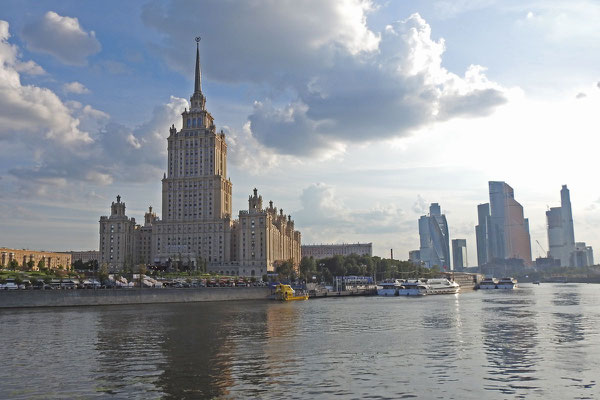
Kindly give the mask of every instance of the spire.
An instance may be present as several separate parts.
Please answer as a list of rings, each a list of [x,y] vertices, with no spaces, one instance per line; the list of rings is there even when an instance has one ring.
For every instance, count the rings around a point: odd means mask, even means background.
[[[196,37],[195,40],[197,44],[196,62],[195,73],[195,93],[201,92],[202,91],[201,84],[201,70],[200,66],[199,49],[199,43],[201,39],[200,37]]]

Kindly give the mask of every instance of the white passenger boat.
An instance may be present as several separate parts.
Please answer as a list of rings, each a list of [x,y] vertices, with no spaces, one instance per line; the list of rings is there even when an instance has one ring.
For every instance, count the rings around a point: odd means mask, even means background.
[[[420,296],[427,295],[431,289],[428,284],[419,280],[413,281],[407,281],[403,282],[401,287],[399,288],[398,293],[399,296]]]
[[[517,280],[511,277],[507,277],[499,280],[497,286],[498,289],[513,289],[518,286],[518,284]]]
[[[460,289],[460,285],[453,281],[449,281],[448,279],[444,278],[440,278],[438,279],[428,279],[426,284],[430,286],[429,294],[453,294],[457,293]]]
[[[402,282],[396,279],[393,280],[389,280],[383,281],[378,283],[377,288],[377,292],[378,296],[398,296],[398,291],[402,284]]]
[[[498,280],[494,278],[485,278],[480,282],[479,287],[481,289],[495,289],[497,288]]]

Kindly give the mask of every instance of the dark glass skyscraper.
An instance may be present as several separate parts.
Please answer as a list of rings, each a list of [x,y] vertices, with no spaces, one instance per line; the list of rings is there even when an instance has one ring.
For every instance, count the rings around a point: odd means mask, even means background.
[[[546,212],[548,232],[549,256],[560,261],[562,266],[572,266],[576,265],[574,257],[574,253],[576,245],[575,243],[573,221],[569,190],[566,185],[563,185],[561,191],[561,206],[551,208]]]
[[[528,219],[524,218],[523,207],[514,198],[514,189],[504,182],[490,181],[489,186],[490,203],[478,205],[478,215],[479,223],[476,228],[478,262],[480,266],[491,262],[495,259],[499,260],[510,259],[522,259],[525,265],[531,264],[531,249]]]
[[[420,217],[419,222],[420,248],[420,257],[422,262],[429,268],[436,265],[448,270],[451,269],[450,256],[448,226],[445,215],[441,213],[441,209],[438,203],[432,203],[430,206],[430,211],[429,215]]]

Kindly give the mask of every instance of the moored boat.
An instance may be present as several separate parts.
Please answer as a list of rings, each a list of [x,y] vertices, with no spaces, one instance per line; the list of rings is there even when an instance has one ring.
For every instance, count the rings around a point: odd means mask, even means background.
[[[517,280],[511,277],[506,277],[499,280],[497,286],[498,289],[512,289],[519,286]]]
[[[403,282],[401,287],[398,290],[398,296],[420,296],[427,295],[431,289],[428,284],[419,280],[412,281],[407,281]]]
[[[499,281],[497,279],[490,277],[491,278],[486,278],[481,281],[479,285],[479,289],[496,289]]]
[[[377,288],[377,296],[397,296],[400,288],[402,284],[402,282],[396,279],[392,280],[386,280],[378,283]]]
[[[298,293],[289,285],[283,284],[279,284],[276,286],[275,297],[276,299],[285,301],[302,300],[307,300],[309,297],[308,293]]]
[[[438,279],[428,279],[427,283],[430,287],[428,294],[453,294],[457,293],[460,289],[460,285],[453,281],[449,281],[448,279],[444,278],[440,278]]]

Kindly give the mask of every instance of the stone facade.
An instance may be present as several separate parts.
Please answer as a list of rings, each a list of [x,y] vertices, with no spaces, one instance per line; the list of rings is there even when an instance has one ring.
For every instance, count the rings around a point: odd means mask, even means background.
[[[261,276],[275,271],[277,261],[291,261],[298,268],[301,258],[300,244],[302,234],[294,229],[294,222],[289,215],[283,215],[283,209],[276,209],[270,200],[268,208],[263,208],[262,196],[258,195],[256,187],[248,200],[248,210],[240,210],[239,217],[232,226],[232,245],[231,249],[233,262],[228,265],[215,265],[209,267],[209,271],[233,275],[254,276]]]
[[[33,260],[33,270],[37,270],[38,263],[43,260],[46,268],[51,269],[60,269],[61,267],[66,270],[71,269],[71,253],[66,253],[54,252],[38,251],[23,249],[18,249],[0,248],[0,265],[7,267],[10,261],[15,260],[18,262],[20,268],[28,269],[27,263]]]
[[[87,251],[71,251],[67,253],[71,255],[71,259],[73,263],[79,260],[80,260],[84,263],[91,261],[98,261],[100,256],[100,255],[99,251],[93,250],[89,250]]]
[[[262,209],[262,199],[254,189],[254,197],[250,196],[249,211],[240,211],[238,220],[232,219],[232,183],[227,176],[227,143],[223,131],[217,132],[212,115],[205,109],[206,99],[202,92],[199,51],[197,47],[195,89],[190,99],[190,109],[182,112],[182,129],[171,126],[167,140],[168,159],[167,170],[162,179],[162,220],[151,209],[146,213],[143,227],[135,224],[135,220],[127,218],[124,213],[125,207],[118,196],[119,213],[100,219],[100,241],[101,263],[106,262],[111,270],[121,270],[124,266],[142,263],[165,266],[182,265],[192,269],[206,265],[208,271],[231,275],[260,276],[274,271],[276,261],[290,260],[298,267],[300,260],[300,233],[294,230],[294,222],[280,210],[279,216],[271,201],[269,209]]]
[[[127,217],[125,213],[125,203],[121,201],[121,197],[117,195],[117,201],[111,204],[111,212],[110,216],[102,216],[99,221],[100,225],[100,241],[99,245],[100,257],[98,261],[100,265],[107,264],[111,271],[123,270],[125,266],[133,266],[134,260],[133,246],[134,242],[134,234],[136,227],[135,219]]]
[[[301,248],[301,257],[312,257],[316,259],[327,258],[332,257],[337,255],[346,256],[351,254],[372,256],[372,243],[356,243],[352,244],[336,244],[302,245]]]

